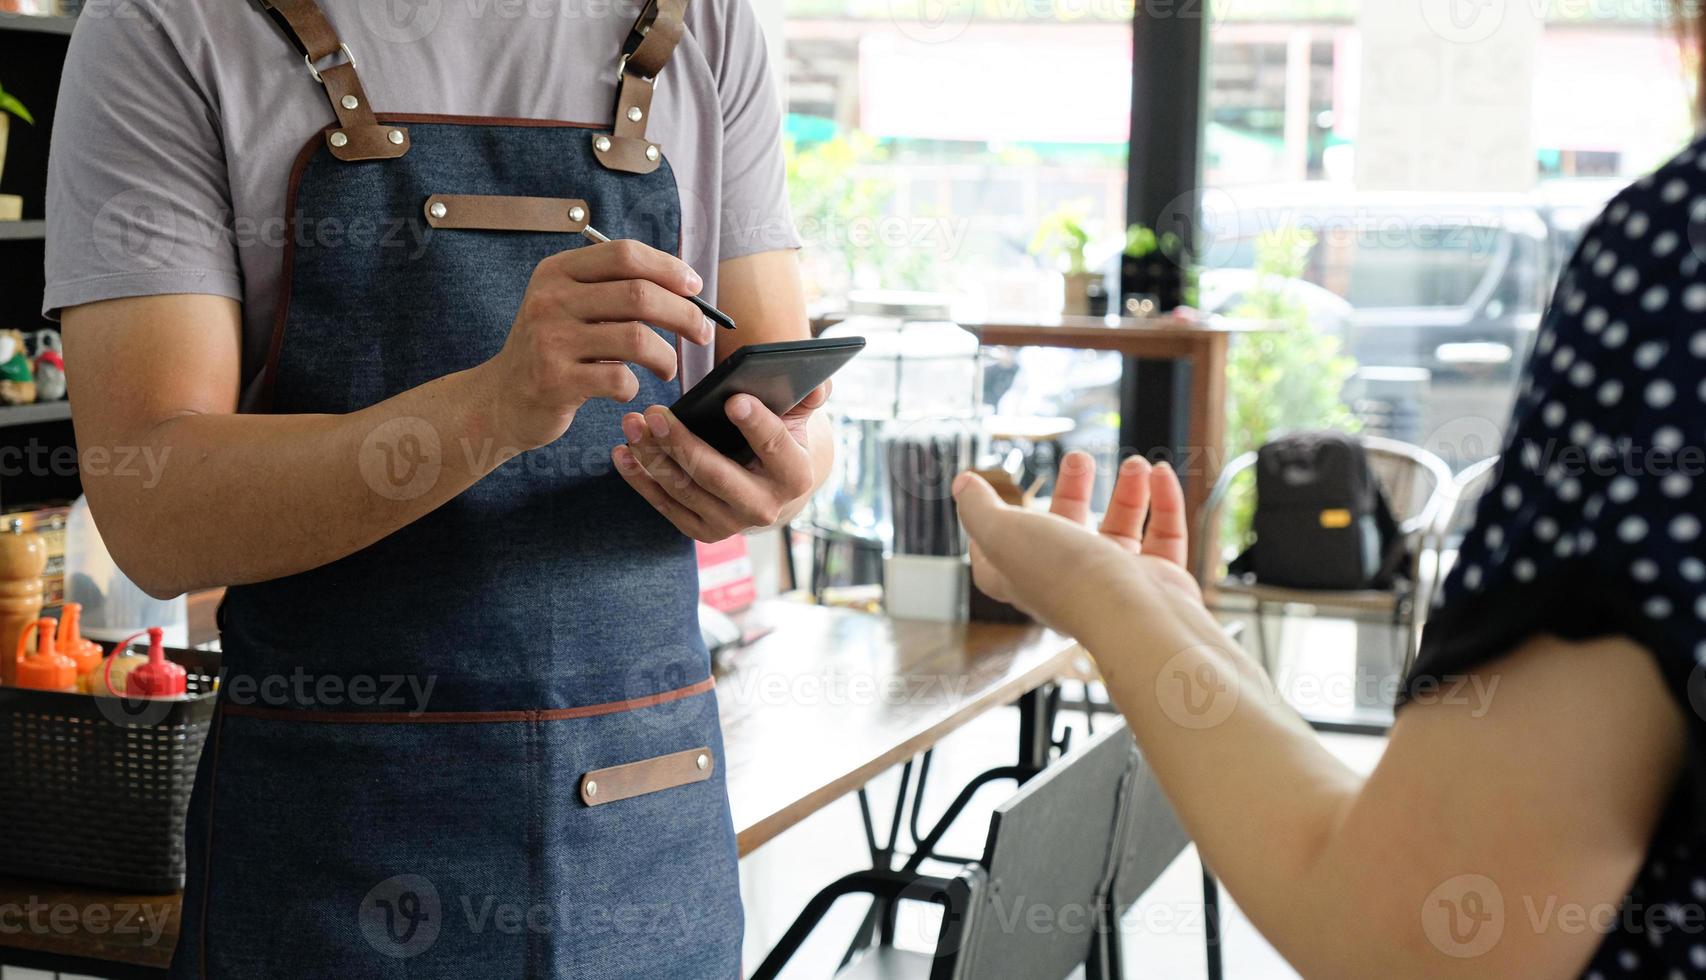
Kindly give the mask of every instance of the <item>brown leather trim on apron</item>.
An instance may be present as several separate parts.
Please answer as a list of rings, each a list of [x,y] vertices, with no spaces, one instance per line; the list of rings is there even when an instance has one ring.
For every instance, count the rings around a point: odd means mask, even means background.
[[[266,362],[262,369],[262,380],[258,402],[269,409],[274,400],[277,370],[283,346],[293,279],[295,243],[298,229],[296,211],[301,182],[307,165],[322,144],[323,134],[316,134],[305,143],[292,165],[287,182],[285,217],[285,235],[282,253],[282,268]]]
[[[580,799],[590,808],[710,779],[715,767],[714,756],[707,746],[589,772],[582,777],[579,786]]]
[[[496,711],[424,712],[339,712],[283,709],[221,703],[218,708],[221,714],[236,717],[315,724],[481,724],[562,721],[621,713],[665,704],[712,691],[716,688],[714,676],[697,683],[644,697],[570,708]]]
[[[688,0],[649,0],[629,32],[618,65],[618,89],[611,135],[595,135],[593,142],[595,157],[608,169],[639,174],[650,173],[661,164],[662,150],[646,137],[656,77],[661,73],[685,32],[684,19]]]
[[[433,194],[422,205],[427,223],[435,229],[554,232],[570,233],[584,231],[590,219],[587,201],[578,199],[514,196],[483,195]]]
[[[290,171],[287,184],[285,240],[282,257],[283,265],[275,307],[272,329],[256,410],[269,411],[274,399],[277,369],[285,337],[291,294],[295,241],[297,237],[296,206],[303,175],[316,150],[321,146],[328,129],[309,137],[299,151]],[[381,124],[501,125],[506,126],[599,130],[602,124],[518,117],[480,116],[421,113],[388,113],[377,116]],[[679,363],[685,363],[685,341],[678,337],[675,343]],[[687,390],[685,371],[679,373],[682,392]],[[677,257],[681,255],[686,244],[678,240]]]
[[[337,33],[314,0],[261,0],[261,7],[280,27],[294,46],[312,63],[317,63],[338,52],[342,43]]]
[[[356,71],[354,55],[342,41],[315,0],[261,0],[263,7],[304,56],[308,74],[323,86],[339,124],[325,133],[327,147],[335,158],[349,162],[401,157],[409,150],[407,129],[383,126],[377,120]],[[339,54],[345,59],[331,67],[319,68],[319,62]]]
[[[619,83],[614,131],[609,137],[602,134],[593,137],[594,156],[608,169],[637,174],[651,173],[660,165],[662,157],[661,148],[647,140],[645,133],[654,87],[653,80],[624,72]]]
[[[641,11],[624,43],[623,55],[625,67],[644,77],[655,78],[662,71],[685,32],[684,20],[687,0],[651,0]]]

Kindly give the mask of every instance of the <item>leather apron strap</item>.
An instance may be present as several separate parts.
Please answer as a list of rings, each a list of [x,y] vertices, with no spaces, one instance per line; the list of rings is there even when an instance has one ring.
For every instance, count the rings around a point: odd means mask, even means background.
[[[310,75],[324,86],[339,125],[325,134],[329,151],[338,160],[355,161],[398,158],[408,151],[408,129],[378,123],[357,74],[354,56],[314,0],[258,0],[302,55]],[[661,164],[662,150],[646,136],[656,78],[673,54],[683,34],[687,0],[648,0],[626,38],[618,66],[618,86],[612,133],[593,136],[595,158],[609,170],[639,174],[651,173]],[[342,60],[326,68],[317,67],[321,62],[341,54]]]
[[[671,57],[684,32],[684,17],[688,0],[648,0],[626,39],[618,67],[618,86],[612,134],[596,134],[593,144],[596,159],[609,170],[640,174],[653,172],[661,162],[661,149],[647,139],[646,132],[656,78]]]
[[[335,158],[348,162],[396,158],[404,155],[409,149],[408,130],[403,127],[380,124],[375,117],[357,73],[353,53],[341,40],[315,0],[260,0],[262,7],[279,26],[304,58],[309,74],[323,85],[339,125],[326,133],[327,148]],[[322,62],[340,54],[343,60],[327,68],[316,67]]]

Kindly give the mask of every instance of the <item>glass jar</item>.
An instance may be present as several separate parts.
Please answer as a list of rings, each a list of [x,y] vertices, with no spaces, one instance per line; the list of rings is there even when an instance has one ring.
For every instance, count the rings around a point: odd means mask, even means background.
[[[951,320],[949,299],[937,294],[881,291],[850,294],[848,318],[823,331],[823,337],[861,336],[867,347],[837,375],[830,405],[838,437],[836,467],[814,502],[813,519],[820,530],[890,544],[893,524],[887,453],[890,441],[924,425],[933,429],[957,423],[967,431],[974,430],[982,399],[980,345],[977,337]]]

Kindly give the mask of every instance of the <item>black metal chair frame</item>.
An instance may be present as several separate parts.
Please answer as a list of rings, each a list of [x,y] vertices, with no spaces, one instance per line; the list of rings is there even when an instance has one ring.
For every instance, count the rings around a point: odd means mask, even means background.
[[[931,972],[931,980],[950,980],[983,873],[980,860],[943,854],[936,847],[979,790],[995,782],[1011,778],[1020,787],[1042,770],[1026,765],[998,767],[979,774],[964,786],[927,833],[920,833],[921,808],[933,750],[922,754],[917,785],[912,788],[913,761],[903,765],[887,846],[878,844],[868,793],[863,788],[858,793],[866,839],[878,867],[845,875],[815,895],[754,973],[751,980],[775,980],[840,898],[867,894],[873,903],[837,969],[844,969],[876,940],[886,947],[894,944],[899,905],[903,901],[929,901],[944,907],[944,920]],[[1097,938],[1086,966],[1088,980],[1124,980],[1119,923],[1121,912],[1112,897],[1116,862],[1112,862],[1097,892],[1102,916],[1097,925]],[[1222,980],[1218,885],[1205,866],[1202,877],[1205,924],[1205,954],[1209,980]],[[914,791],[907,828],[915,848],[898,871],[882,865],[899,854],[897,846],[909,789]],[[962,866],[953,878],[922,874],[920,868],[928,859]],[[1114,846],[1123,846],[1124,823],[1129,817],[1123,805]],[[1060,700],[1057,689],[1044,695],[1050,716]],[[1061,740],[1049,744],[1064,754],[1070,738],[1069,728]],[[1126,799],[1126,787],[1122,782],[1121,797]]]

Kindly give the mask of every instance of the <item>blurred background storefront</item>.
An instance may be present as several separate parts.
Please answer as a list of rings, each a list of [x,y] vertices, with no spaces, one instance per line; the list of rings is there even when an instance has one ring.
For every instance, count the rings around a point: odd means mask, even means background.
[[[1256,303],[1302,321],[1332,345],[1312,355],[1345,376],[1340,405],[1304,404],[1263,420],[1235,404],[1262,360],[1233,358],[1233,441],[1254,443],[1268,433],[1238,430],[1335,422],[1424,444],[1458,468],[1497,451],[1516,376],[1558,272],[1586,223],[1616,189],[1673,153],[1691,133],[1684,68],[1662,4],[1640,0],[1396,5],[1348,0],[1148,0],[974,0],[786,0],[782,14],[790,176],[816,310],[836,311],[854,289],[923,289],[951,295],[962,320],[1059,307],[1061,262],[1038,232],[1065,219],[1083,230],[1092,267],[1113,269],[1134,224],[1158,231],[1189,224],[1194,305],[1227,314]],[[1074,418],[1071,443],[1095,450],[1131,441],[1132,368],[1114,354],[1027,348],[988,374],[989,411]],[[1202,44],[1201,73],[1156,76],[1155,57],[1133,60],[1134,13],[1142,46]],[[1143,106],[1133,129],[1133,82],[1172,107]],[[1195,181],[1179,179],[1178,146],[1194,147]]]

